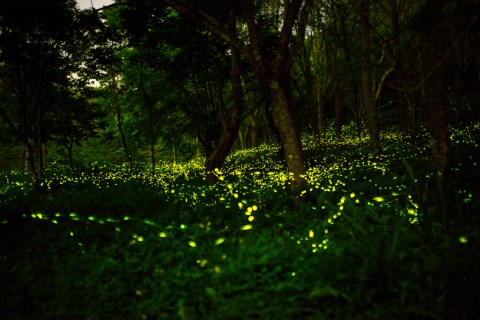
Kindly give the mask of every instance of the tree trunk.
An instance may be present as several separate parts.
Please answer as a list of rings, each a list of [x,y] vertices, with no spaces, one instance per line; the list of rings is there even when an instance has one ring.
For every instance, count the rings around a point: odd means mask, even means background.
[[[318,115],[317,113],[316,117],[318,117],[318,123],[319,129],[318,127],[320,141],[325,138],[326,134],[326,127],[325,104],[322,98],[321,92],[317,92],[316,96],[317,96]]]
[[[361,94],[358,88],[357,84],[355,80],[352,80],[352,88],[355,100],[355,105],[352,109],[354,114],[355,119],[355,123],[357,135],[358,138],[361,138],[362,128],[362,121],[361,123],[362,115],[362,107]]]
[[[301,137],[302,129],[301,131],[302,115],[301,108],[295,104],[293,94],[292,84],[291,81],[290,72],[287,72],[282,78],[280,85],[283,89],[283,91],[286,95],[287,103],[293,121],[294,129],[297,138],[301,143]]]
[[[40,177],[42,177],[45,171],[45,144],[42,143],[41,139],[39,139],[37,148],[38,168],[38,173]]]
[[[140,70],[140,86],[142,91],[144,102],[144,106],[147,110],[148,116],[148,133],[150,145],[151,169],[151,176],[155,175],[155,132],[154,128],[153,109],[156,104],[152,100],[148,94],[145,86],[144,75],[144,67],[142,63]],[[174,156],[174,164],[175,162],[175,154]]]
[[[396,89],[394,94],[396,106],[397,106],[398,117],[398,121],[400,130],[402,133],[406,133],[408,129],[407,119],[406,106],[405,101],[404,94],[401,90],[397,89]],[[401,80],[399,79],[395,79],[395,84],[397,85],[401,85]]]
[[[150,146],[151,166],[152,166],[151,171],[152,176],[155,175],[155,163],[156,165],[155,158],[155,135],[154,131],[153,114],[153,107],[150,105],[147,106],[149,121],[149,134]]]
[[[318,102],[315,96],[315,83],[314,76],[312,70],[312,66],[310,62],[310,56],[305,48],[304,53],[304,75],[306,83],[306,86],[308,113],[307,113],[310,119],[310,123],[312,128],[314,140],[315,143],[319,142],[321,138],[320,131],[319,119]]]
[[[32,145],[28,139],[24,139],[23,143],[25,151],[25,155],[28,169],[32,178],[34,190],[38,191],[40,190],[41,180],[40,176],[38,172],[35,164],[35,160],[34,153]]]
[[[262,83],[271,100],[275,122],[280,133],[288,168],[293,176],[292,187],[293,194],[299,194],[306,188],[306,182],[304,176],[305,171],[301,151],[301,143],[295,131],[295,124],[288,99],[290,93],[286,92],[284,80],[289,80],[290,70],[304,43],[306,27],[313,0],[296,0],[284,1],[283,12],[283,19],[277,27],[280,32],[273,61],[267,61],[263,44],[260,35],[260,27],[253,0],[240,0],[238,5],[230,7],[235,16],[239,12],[233,12],[236,8],[240,9],[248,31],[248,41],[243,42],[231,28],[225,28],[225,25],[204,11],[195,10],[182,1],[163,0],[167,4],[201,24],[215,35],[229,44],[231,49],[239,50],[240,53],[250,65]]]
[[[397,108],[400,131],[403,133],[406,133],[408,128],[407,121],[405,100],[404,97],[404,92],[400,89],[403,85],[403,78],[404,74],[403,69],[403,61],[400,50],[401,46],[400,41],[400,5],[398,0],[390,0],[390,8],[391,12],[390,16],[391,22],[391,26],[393,35],[394,57],[394,76],[393,83],[396,88],[394,88],[394,100]]]
[[[117,128],[120,135],[120,138],[123,150],[130,168],[132,168],[133,164],[133,159],[131,155],[131,153],[127,144],[126,138],[123,129],[121,119],[121,115],[118,105],[117,108],[116,112]]]
[[[370,143],[374,157],[379,157],[382,151],[379,134],[378,113],[374,91],[372,76],[371,49],[370,44],[370,24],[369,22],[370,0],[363,0],[361,4],[360,13],[359,11],[362,23],[362,60],[363,60],[361,73],[363,97],[367,119],[367,125],[370,138]]]
[[[245,140],[245,136],[247,135],[241,132],[243,131],[239,130],[238,132],[238,136],[240,145],[240,148],[242,151],[246,149]]]
[[[296,132],[293,118],[290,112],[290,107],[288,104],[288,99],[284,89],[279,82],[272,81],[271,85],[269,87],[269,91],[272,104],[273,114],[275,125],[279,132],[286,162],[288,170],[292,176],[291,185],[293,194],[298,195],[303,191],[307,189],[305,174],[306,172],[304,167],[301,144],[299,137]]]
[[[418,102],[416,98],[417,97],[414,97],[410,99],[411,103],[412,117],[412,130],[415,134],[419,131],[418,124]]]
[[[279,130],[276,126],[274,118],[273,111],[272,103],[270,100],[270,103],[265,106],[265,115],[268,125],[268,127],[273,134],[277,143],[280,144],[279,157],[284,157],[284,150],[283,148],[281,136]]]
[[[12,120],[9,116],[5,110],[0,107],[0,115],[6,122],[15,135],[22,144],[24,148],[24,159],[26,163],[28,171],[29,171],[32,178],[33,186],[36,191],[39,191],[41,186],[41,177],[37,170],[35,162],[35,157],[33,148],[32,143],[29,139],[30,134],[30,127],[28,122],[27,111],[27,103],[21,101],[20,106],[20,118],[18,129],[14,124]],[[20,97],[26,97],[23,93]],[[23,101],[26,99],[20,99]]]
[[[378,118],[378,114],[375,97],[372,91],[372,85],[371,72],[368,66],[364,65],[362,69],[362,83],[363,97],[366,115],[367,115],[367,124],[372,152],[375,157],[378,157],[382,152],[379,133]]]
[[[36,145],[38,170],[37,172],[40,178],[41,178],[44,172],[44,155],[43,151],[42,126],[43,125],[42,121],[42,117],[41,106],[39,102],[37,102],[36,111],[36,126],[37,124],[36,131],[37,136],[36,139]]]
[[[340,141],[342,133],[343,117],[343,111],[341,98],[342,90],[341,85],[341,81],[342,80],[338,79],[335,85],[334,92],[335,115],[335,129],[336,139]]]
[[[251,139],[251,143],[253,148],[254,148],[258,147],[259,143],[259,139],[258,122],[257,120],[258,116],[258,108],[252,115],[252,122]]]
[[[316,113],[311,116],[315,118],[312,123],[317,123],[318,127],[318,142],[325,138],[326,134],[326,117],[325,96],[324,89],[327,85],[327,81],[323,79],[317,74],[314,78],[312,86],[313,94],[312,92],[313,105],[314,103]],[[326,49],[322,49],[321,45],[320,44],[312,46],[314,47],[313,53],[317,56],[326,56]],[[320,39],[315,42],[319,43]]]
[[[219,85],[219,99],[222,127],[222,131],[218,142],[212,152],[208,155],[205,163],[206,177],[206,181],[209,183],[214,183],[217,181],[217,177],[214,173],[214,169],[221,169],[225,160],[234,144],[238,135],[243,109],[243,88],[241,76],[240,54],[237,48],[231,45],[231,73],[233,96],[233,105],[228,120],[223,99],[223,85]],[[234,35],[236,32],[236,20],[235,13],[232,9],[229,13],[229,26],[230,30]]]
[[[73,147],[74,143],[73,139],[70,139],[70,141],[68,145],[68,159],[70,170],[70,174],[73,174]]]
[[[427,97],[427,111],[428,111],[431,140],[432,155],[435,168],[442,173],[450,166],[451,158],[451,144],[448,126],[447,111],[447,103],[444,91],[445,66],[443,61],[443,57],[446,51],[445,42],[446,38],[442,29],[443,17],[443,8],[448,1],[432,0],[428,0],[426,3],[428,15],[426,15],[425,22],[424,40],[422,54],[423,67],[424,71],[427,76],[425,80],[425,90]]]

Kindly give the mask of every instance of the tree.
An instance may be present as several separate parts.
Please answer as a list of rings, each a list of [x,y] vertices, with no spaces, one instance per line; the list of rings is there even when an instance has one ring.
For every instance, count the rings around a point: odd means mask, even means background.
[[[425,73],[424,84],[427,97],[427,107],[429,118],[430,133],[432,141],[432,155],[435,168],[443,173],[451,164],[451,146],[447,114],[447,104],[445,96],[445,60],[447,52],[446,41],[448,37],[445,22],[447,17],[445,13],[448,4],[452,4],[454,1],[444,0],[426,0],[424,9],[422,40],[422,57],[423,69]]]
[[[284,1],[280,11],[282,19],[278,19],[276,30],[280,30],[275,42],[276,48],[272,59],[268,59],[262,43],[260,35],[263,27],[259,18],[261,3],[250,0],[241,0],[238,4],[234,1],[228,2],[223,6],[232,6],[236,8],[235,13],[242,17],[248,31],[248,38],[240,37],[238,33],[233,33],[231,28],[226,27],[213,15],[208,12],[208,7],[201,7],[195,4],[172,0],[164,0],[163,2],[183,14],[191,18],[219,38],[238,50],[240,54],[250,65],[259,79],[271,102],[275,124],[279,131],[288,169],[292,175],[292,190],[293,194],[299,194],[306,189],[305,170],[303,160],[301,143],[299,134],[295,129],[295,123],[292,111],[292,102],[289,98],[291,94],[289,83],[290,70],[303,45],[308,16],[313,0],[300,0]]]
[[[73,161],[73,149],[74,145],[80,145],[84,139],[95,136],[104,125],[103,120],[104,114],[100,112],[98,106],[84,94],[80,92],[73,93],[64,90],[56,101],[58,105],[55,113],[51,116],[57,124],[54,132],[52,132],[53,139],[57,141],[62,146],[67,149],[67,157],[71,173],[74,168]]]
[[[314,141],[318,142],[325,137],[326,129],[326,106],[332,91],[332,84],[335,80],[330,59],[329,49],[331,48],[330,41],[333,38],[328,34],[327,29],[328,20],[332,18],[327,12],[327,5],[322,1],[318,1],[314,5],[310,14],[309,33],[306,38],[301,54],[297,60],[293,70],[293,74],[299,86],[303,91],[299,93],[306,98],[307,112],[308,118],[311,122],[312,131],[314,136]]]
[[[470,0],[468,1],[464,0],[459,3],[455,11],[455,20],[460,22],[459,31],[453,43],[453,51],[447,69],[447,87],[450,87],[450,103],[455,115],[455,119],[456,123],[475,121],[479,119],[480,115],[480,110],[478,102],[480,99],[480,75],[478,71],[480,68],[480,48],[474,44],[478,43],[480,35],[480,7],[477,1]]]
[[[110,112],[114,115],[116,127],[120,138],[122,149],[125,155],[125,158],[130,168],[134,167],[133,166],[133,158],[132,153],[128,144],[125,132],[123,126],[124,117],[124,113],[123,109],[124,105],[122,101],[122,96],[125,90],[125,86],[122,82],[122,76],[119,65],[114,65],[107,73],[106,85],[107,101],[109,108]]]
[[[43,169],[43,148],[47,139],[46,128],[44,124],[45,116],[52,106],[51,99],[55,97],[54,90],[55,84],[62,84],[69,81],[69,55],[74,49],[73,40],[76,34],[75,23],[76,13],[75,0],[39,2],[6,0],[1,3],[0,12],[0,78],[3,86],[10,90],[11,103],[0,105],[0,116],[9,126],[11,131],[24,146],[28,168],[31,175],[35,188],[39,189],[41,176]],[[37,150],[38,168],[35,163],[35,149]],[[50,18],[55,15],[55,19]]]
[[[228,116],[225,109],[225,105],[223,99],[220,100],[220,119],[222,129],[219,140],[211,154],[207,156],[205,164],[205,169],[207,173],[207,180],[211,183],[216,181],[216,177],[214,174],[214,169],[221,169],[223,164],[237,137],[242,116],[243,106],[243,88],[241,74],[240,55],[238,49],[234,46],[230,44],[232,95],[233,104]],[[228,15],[228,27],[232,35],[236,37],[237,28],[236,15],[234,8],[230,8]],[[220,92],[220,99],[223,92]]]
[[[357,13],[360,17],[362,33],[362,47],[361,52],[362,60],[361,77],[363,97],[363,101],[367,117],[367,125],[370,138],[370,143],[374,157],[377,157],[381,154],[382,150],[380,141],[377,104],[374,84],[373,79],[373,70],[371,52],[371,32],[370,17],[371,5],[370,0],[362,0],[358,2]]]
[[[6,0],[1,2],[0,13],[0,76],[1,86],[6,90],[9,99],[0,101],[0,116],[8,125],[12,133],[24,147],[27,166],[36,189],[40,188],[45,159],[44,154],[46,143],[54,137],[58,142],[62,133],[76,140],[80,135],[87,136],[85,130],[88,126],[82,125],[83,129],[71,136],[72,132],[67,132],[65,125],[66,121],[58,114],[68,114],[72,122],[91,114],[76,107],[79,97],[87,93],[90,80],[97,78],[99,66],[105,62],[105,50],[99,46],[99,42],[106,40],[109,35],[105,30],[98,14],[92,10],[79,11],[74,0],[26,1]]]

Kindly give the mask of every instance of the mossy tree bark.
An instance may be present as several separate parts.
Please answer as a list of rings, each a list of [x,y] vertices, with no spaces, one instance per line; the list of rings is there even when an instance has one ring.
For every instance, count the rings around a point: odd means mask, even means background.
[[[275,125],[279,132],[283,149],[284,155],[288,170],[292,176],[291,187],[293,194],[297,195],[306,189],[305,171],[302,153],[302,148],[300,139],[295,130],[295,124],[290,109],[287,96],[283,87],[277,81],[272,81],[269,87],[269,93],[272,104],[273,114]]]

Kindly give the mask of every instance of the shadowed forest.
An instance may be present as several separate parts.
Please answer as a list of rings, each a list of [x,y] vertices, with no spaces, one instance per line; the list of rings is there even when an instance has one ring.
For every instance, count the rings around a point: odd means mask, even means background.
[[[478,0],[198,0],[117,0],[104,8],[79,10],[75,0],[1,0],[0,11],[0,318],[13,320],[48,319],[321,319],[477,319],[480,315],[480,4]]]

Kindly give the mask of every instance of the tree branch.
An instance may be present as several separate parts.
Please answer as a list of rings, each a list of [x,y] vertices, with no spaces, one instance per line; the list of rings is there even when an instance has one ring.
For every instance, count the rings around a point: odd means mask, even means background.
[[[250,54],[249,53],[250,59],[249,61],[255,69],[257,73],[262,79],[262,80],[266,80],[267,74],[266,64],[263,58],[262,49],[258,28],[255,22],[254,10],[252,0],[240,0],[242,10],[247,26],[251,44],[252,46],[252,50]]]
[[[297,35],[292,49],[288,57],[285,70],[289,70],[294,63],[297,57],[301,51],[305,40],[306,28],[307,23],[310,11],[313,4],[313,0],[306,0],[302,8],[301,7],[300,15],[298,19]]]
[[[281,30],[280,36],[278,42],[277,51],[275,56],[275,60],[274,64],[275,66],[274,70],[280,74],[276,75],[281,78],[285,74],[288,60],[289,60],[289,45],[291,37],[293,33],[293,29],[301,4],[302,0],[284,0],[284,6],[285,14],[283,24]]]
[[[250,23],[247,21],[250,36],[253,47],[250,51],[246,44],[240,41],[236,35],[228,26],[224,25],[217,19],[203,10],[192,4],[186,4],[177,0],[163,0],[163,2],[181,14],[189,18],[196,23],[200,25],[210,32],[215,36],[237,50],[251,66],[255,68],[259,74],[266,75],[265,62],[257,57],[262,57],[261,52],[261,48],[253,14],[253,9],[251,0],[241,0],[242,8],[245,9],[243,13],[249,15],[250,13]]]

